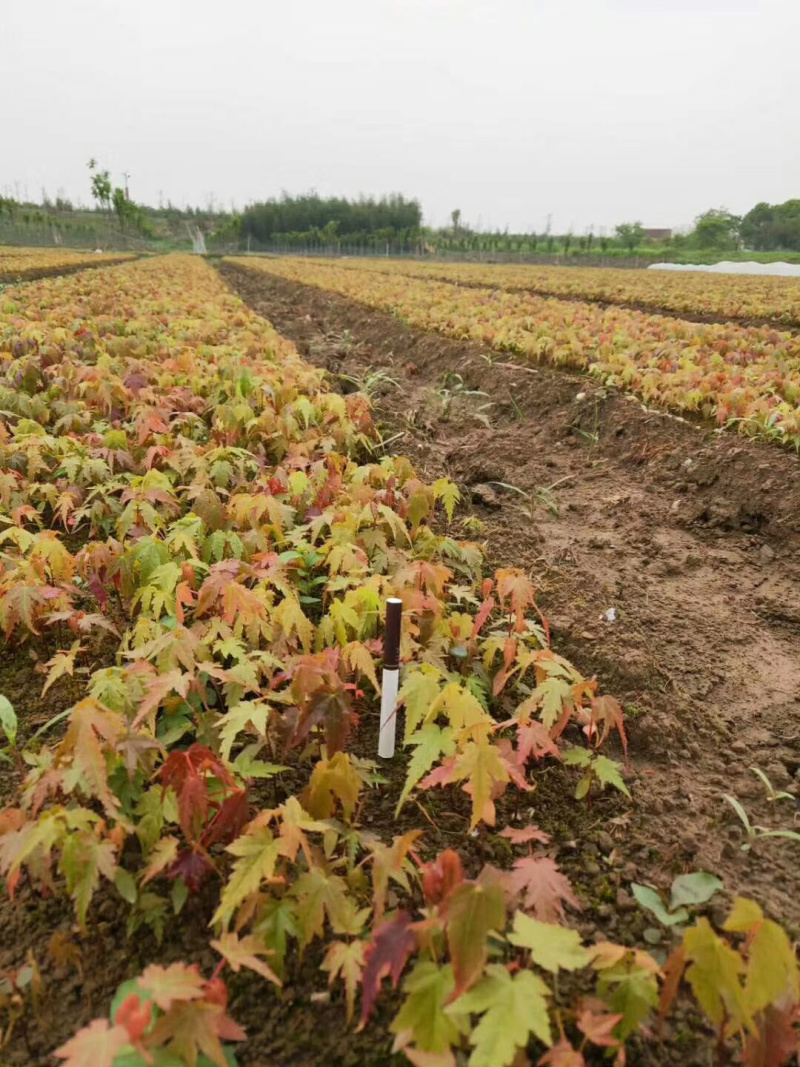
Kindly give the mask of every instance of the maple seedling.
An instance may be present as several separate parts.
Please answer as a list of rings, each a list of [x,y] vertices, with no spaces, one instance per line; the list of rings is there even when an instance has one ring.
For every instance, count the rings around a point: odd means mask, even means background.
[[[127,1067],[146,1067],[153,1064],[191,1064],[197,1067],[237,1067],[231,1047],[222,1042],[244,1040],[246,1034],[227,1014],[227,988],[217,972],[206,982],[196,967],[174,962],[166,967],[151,963],[138,978],[124,982],[119,987],[111,1005],[110,1018],[95,1019],[53,1053],[67,1067],[111,1067],[124,1062]]]
[[[27,1011],[31,1005],[35,1014],[39,1010],[42,988],[42,981],[40,971],[32,950],[28,949],[26,964],[15,970],[0,971],[0,1050],[7,1046],[10,1041],[17,1024],[25,1025]]]
[[[597,784],[601,791],[608,784],[629,798],[631,795],[620,773],[620,764],[589,749],[576,746],[568,750],[564,755],[563,760],[566,765],[575,766],[583,769],[584,773],[576,786],[575,799],[589,798],[593,785]]]

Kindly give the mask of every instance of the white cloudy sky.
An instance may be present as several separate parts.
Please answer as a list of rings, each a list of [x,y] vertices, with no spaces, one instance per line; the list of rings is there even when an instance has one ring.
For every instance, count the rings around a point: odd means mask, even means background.
[[[549,213],[555,230],[610,227],[624,219],[640,219],[648,226],[684,224],[710,205],[743,212],[758,201],[800,196],[797,47],[800,31],[800,0],[151,0],[0,0],[0,193],[57,193],[88,201],[87,159],[96,155],[118,179],[129,170],[132,197],[145,201],[244,203],[288,190],[350,195],[396,191],[420,198],[428,222],[442,223],[456,206],[473,225],[541,230]]]

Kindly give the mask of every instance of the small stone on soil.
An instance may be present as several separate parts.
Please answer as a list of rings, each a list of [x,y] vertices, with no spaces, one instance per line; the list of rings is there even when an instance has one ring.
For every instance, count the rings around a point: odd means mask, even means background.
[[[783,763],[775,761],[767,765],[764,770],[773,785],[785,785],[791,780],[791,776]]]
[[[636,902],[624,888],[618,888],[616,895],[616,908],[622,911],[628,911],[635,910],[637,906]]]
[[[484,484],[478,484],[472,487],[471,494],[473,501],[493,510],[499,509],[501,504],[495,491],[491,486]]]
[[[608,854],[614,849],[615,845],[613,838],[608,832],[602,831],[596,835],[596,842],[602,852]]]

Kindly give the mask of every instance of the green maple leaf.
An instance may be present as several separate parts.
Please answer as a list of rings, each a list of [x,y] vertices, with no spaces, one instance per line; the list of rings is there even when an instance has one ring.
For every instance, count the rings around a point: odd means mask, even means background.
[[[415,746],[414,753],[409,761],[405,784],[397,805],[395,814],[398,814],[414,787],[441,756],[451,756],[455,750],[452,728],[440,727],[434,723],[429,723],[406,739],[406,744]]]
[[[339,751],[328,761],[319,761],[315,766],[308,785],[301,796],[302,804],[314,819],[324,819],[332,816],[335,809],[335,799],[341,803],[344,816],[347,821],[351,819],[362,785],[361,779],[347,754]]]
[[[260,908],[258,925],[254,929],[265,945],[273,954],[270,958],[270,962],[277,975],[282,976],[289,937],[298,938],[302,935],[296,914],[297,902],[288,896],[280,898],[268,898]]]
[[[442,677],[438,669],[428,664],[423,664],[408,673],[405,678],[398,694],[398,703],[405,706],[405,740],[408,744],[412,736],[427,717],[433,703],[439,695]]]
[[[317,866],[301,875],[290,890],[297,901],[297,916],[302,934],[302,946],[306,945],[315,937],[321,937],[324,931],[324,923],[326,915],[334,928],[340,921],[346,927],[351,919],[346,882],[340,876],[328,874]]]
[[[419,960],[412,971],[404,981],[403,988],[406,998],[399,1012],[389,1027],[392,1033],[399,1034],[410,1029],[413,1033],[414,1044],[422,1050],[432,1052],[443,1052],[457,1042],[466,1029],[464,1017],[446,1012],[446,1005],[455,988],[455,980],[452,966],[448,964],[441,967],[429,960]]]
[[[108,881],[114,882],[117,871],[117,863],[114,845],[110,841],[98,839],[92,831],[72,833],[65,840],[60,861],[59,868],[65,877],[68,891],[73,898],[79,925],[84,928],[89,905],[92,897],[99,885],[101,873]]]
[[[620,771],[620,764],[602,755],[595,757],[592,767],[593,772],[602,785],[610,785],[629,797],[631,796],[630,791],[621,776]]]
[[[443,689],[429,710],[428,717],[432,720],[440,714],[445,714],[456,732],[462,732],[465,737],[475,737],[476,731],[472,728],[481,727],[483,737],[492,730],[495,724],[479,699],[476,698],[469,685],[450,682]]]
[[[446,478],[438,479],[433,485],[432,488],[436,499],[442,502],[449,521],[452,521],[454,510],[456,505],[460,499],[460,493],[455,483]]]
[[[684,941],[687,962],[691,963],[686,972],[686,976],[700,1005],[710,1020],[719,1026],[728,1017],[738,1028],[753,1025],[744,1000],[744,994],[740,979],[746,968],[740,955],[715,933],[706,919],[701,917],[693,927],[685,932]]]
[[[455,777],[459,780],[468,780],[472,793],[472,813],[470,829],[474,829],[482,819],[494,826],[494,806],[492,800],[493,791],[496,785],[504,786],[509,780],[509,773],[501,758],[500,750],[486,739],[479,742],[468,741],[458,761]]]
[[[552,1043],[547,1000],[550,991],[544,982],[530,971],[520,971],[513,978],[501,964],[487,966],[485,978],[472,989],[461,996],[446,1011],[457,1014],[482,1013],[481,1020],[472,1032],[469,1039],[474,1048],[469,1060],[469,1067],[506,1067],[514,1061],[517,1049],[525,1047],[531,1033],[549,1047]]]
[[[601,972],[598,979],[598,995],[604,999],[609,1012],[624,1016],[615,1029],[619,1037],[623,1041],[638,1028],[648,1017],[653,1008],[657,1006],[659,997],[657,979],[652,971],[626,962],[622,962]]]
[[[5,736],[10,746],[14,747],[16,741],[18,725],[18,719],[12,704],[5,696],[0,695],[0,730]]]
[[[340,976],[345,985],[347,1012],[347,1021],[350,1022],[354,1013],[355,997],[364,967],[365,942],[357,940],[348,943],[337,941],[330,944],[326,953],[321,969],[329,973],[329,985],[333,983]]]
[[[724,926],[725,931],[749,934],[749,947],[744,995],[749,1010],[753,1015],[784,997],[792,1003],[796,1003],[800,994],[800,980],[794,948],[785,931],[777,924],[765,918],[762,910],[758,904],[745,898],[737,897],[732,910]]]
[[[514,945],[529,949],[533,963],[555,974],[560,969],[571,971],[579,969],[589,964],[592,957],[590,952],[582,946],[579,932],[555,924],[541,922],[530,917],[521,911],[517,911],[514,916],[513,932],[507,938]]]
[[[572,701],[572,691],[569,683],[559,678],[549,677],[542,682],[534,691],[532,695],[533,700],[537,698],[541,701],[541,720],[548,731],[561,719],[564,701]]]
[[[412,493],[408,503],[408,518],[411,524],[412,528],[416,528],[422,520],[430,514],[431,508],[430,500],[427,492],[423,491]]]
[[[259,890],[262,881],[273,877],[280,852],[280,845],[268,828],[262,828],[251,834],[244,834],[229,845],[226,851],[238,857],[229,880],[222,892],[218,908],[212,920],[212,924],[221,923],[226,927],[237,907],[248,897]]]
[[[498,884],[486,886],[466,881],[455,888],[448,898],[445,913],[447,942],[455,973],[457,989],[460,993],[474,982],[481,972],[488,956],[488,935],[494,931],[501,931],[505,925],[506,911],[505,898],[502,887]]]
[[[256,733],[263,736],[266,731],[266,727],[270,712],[269,704],[252,701],[243,701],[228,710],[220,720],[220,754],[226,762],[230,760],[231,749],[238,734],[249,726],[253,727]]]

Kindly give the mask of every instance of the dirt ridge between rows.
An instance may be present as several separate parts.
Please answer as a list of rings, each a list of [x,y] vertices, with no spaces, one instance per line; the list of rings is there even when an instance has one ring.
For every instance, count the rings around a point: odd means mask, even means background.
[[[626,847],[628,878],[667,887],[675,872],[704,869],[723,876],[728,894],[752,895],[776,918],[800,930],[800,879],[795,842],[769,840],[741,852],[742,830],[722,794],[737,795],[755,823],[792,828],[794,804],[770,805],[750,766],[764,768],[776,787],[798,790],[792,778],[800,767],[800,468],[797,456],[734,434],[713,434],[645,406],[580,374],[501,361],[488,349],[408,327],[395,318],[332,293],[223,263],[220,273],[248,304],[298,345],[305,358],[329,369],[344,392],[373,375],[375,411],[394,452],[408,454],[425,477],[448,474],[462,487],[468,510],[481,519],[492,562],[526,567],[539,581],[557,648],[621,699],[628,712],[636,806],[624,825],[613,830]],[[616,905],[631,907],[624,882]]]

